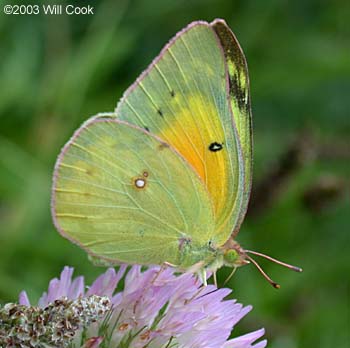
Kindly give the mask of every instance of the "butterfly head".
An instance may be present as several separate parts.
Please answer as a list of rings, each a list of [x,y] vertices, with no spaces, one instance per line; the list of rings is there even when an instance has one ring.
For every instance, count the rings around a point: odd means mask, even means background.
[[[240,266],[251,263],[255,266],[268,282],[274,287],[278,289],[280,285],[271,279],[265,272],[261,267],[249,254],[260,256],[273,262],[281,265],[287,268],[297,272],[301,272],[303,270],[300,268],[275,259],[267,255],[257,252],[249,250],[243,249],[237,242],[230,238],[224,245],[221,249],[222,249],[223,261],[223,265],[231,267],[235,269]]]
[[[241,247],[239,243],[238,243],[232,239],[231,239],[222,247],[224,265],[230,267],[236,268],[244,265],[250,263],[247,259],[246,254],[242,247]]]

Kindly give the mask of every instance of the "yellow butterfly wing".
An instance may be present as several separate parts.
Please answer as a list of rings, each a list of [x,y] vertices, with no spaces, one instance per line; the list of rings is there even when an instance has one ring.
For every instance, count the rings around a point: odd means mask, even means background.
[[[235,36],[223,20],[216,20],[211,24],[219,39],[223,49],[227,66],[227,70],[229,82],[229,91],[231,106],[241,146],[242,156],[244,164],[244,181],[243,200],[241,208],[241,212],[237,228],[233,234],[238,234],[238,229],[244,217],[248,204],[251,190],[252,180],[252,166],[253,162],[252,153],[252,118],[250,96],[249,76],[247,63],[242,49],[238,41]]]
[[[208,245],[214,229],[214,218],[210,199],[206,190],[199,177],[182,157],[167,144],[142,129],[117,119],[106,118],[90,119],[77,131],[63,149],[58,159],[55,167],[52,200],[52,213],[56,227],[61,234],[83,248],[91,255],[105,260],[110,263],[162,264],[166,262],[187,267],[202,260],[208,254]]]
[[[223,21],[217,20],[210,24],[206,22],[194,22],[179,33],[165,47],[149,67],[126,92],[116,108],[117,117],[136,125],[159,137],[178,151],[196,171],[209,192],[215,216],[215,229],[213,233],[214,240],[219,246],[225,243],[233,231],[237,231],[245,213],[247,196],[244,191],[248,189],[251,173],[246,172],[245,157],[250,150],[251,142],[242,136],[247,132],[242,128],[250,126],[250,120],[245,127],[241,121],[240,109],[235,107],[239,97],[232,92],[231,72],[233,66],[241,70],[242,64],[233,65],[229,50],[232,46],[233,35],[222,35],[221,27],[225,26],[229,30]],[[245,143],[243,149],[241,143],[240,136]],[[243,53],[239,57],[244,60]]]

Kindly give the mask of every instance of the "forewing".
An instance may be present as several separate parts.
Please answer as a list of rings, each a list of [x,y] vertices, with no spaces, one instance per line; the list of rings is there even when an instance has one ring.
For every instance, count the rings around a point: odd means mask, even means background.
[[[88,251],[91,255],[103,258],[113,263],[161,264],[165,262],[180,264],[180,251],[183,240],[189,239],[196,243],[196,236],[201,238],[198,242],[209,240],[211,231],[214,227],[213,213],[207,191],[198,176],[180,155],[167,144],[143,130],[120,120],[96,118],[89,121],[81,127],[63,149],[55,167],[52,206],[55,225],[62,234]]]
[[[244,164],[244,193],[239,220],[234,234],[238,234],[238,229],[245,215],[250,195],[252,179],[252,118],[250,97],[249,78],[247,63],[242,49],[237,39],[225,22],[221,20],[216,20],[211,24],[219,38],[221,44],[223,48],[227,67],[229,82],[229,93],[232,111],[237,131],[239,136]]]
[[[117,117],[139,126],[156,135],[176,149],[196,171],[209,192],[214,210],[216,227],[213,233],[214,241],[221,246],[229,237],[232,231],[237,226],[243,200],[244,168],[239,138],[233,119],[229,97],[229,84],[226,59],[220,40],[210,24],[203,22],[195,22],[179,33],[163,50],[150,66],[126,92],[116,108]]]

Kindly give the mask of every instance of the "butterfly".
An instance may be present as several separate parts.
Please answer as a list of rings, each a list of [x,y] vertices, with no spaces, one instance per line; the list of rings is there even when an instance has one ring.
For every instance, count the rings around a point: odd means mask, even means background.
[[[184,271],[196,272],[206,285],[207,271],[214,272],[222,266],[236,268],[253,260],[235,239],[246,213],[252,183],[252,118],[247,63],[240,45],[223,19],[217,19],[212,22],[197,21],[190,24],[174,37],[122,97],[113,113],[100,114],[91,118],[82,125],[64,147],[55,164],[52,194],[52,213],[55,226],[62,235],[86,250],[93,260],[111,265],[115,264],[170,265]]]

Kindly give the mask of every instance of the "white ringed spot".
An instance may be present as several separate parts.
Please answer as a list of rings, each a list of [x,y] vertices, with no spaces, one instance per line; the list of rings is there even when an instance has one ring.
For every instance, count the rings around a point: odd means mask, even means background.
[[[135,186],[138,188],[144,188],[146,184],[146,181],[144,179],[140,178],[139,178],[135,180]]]

